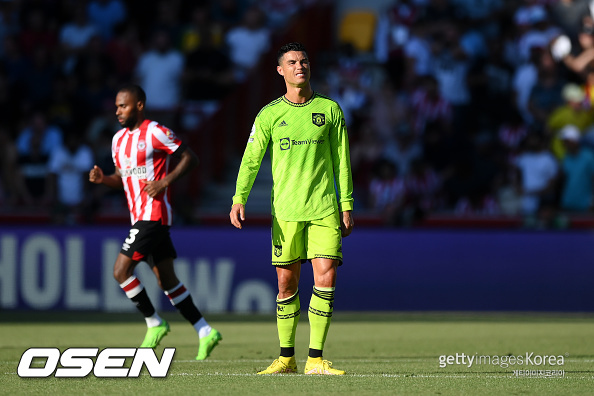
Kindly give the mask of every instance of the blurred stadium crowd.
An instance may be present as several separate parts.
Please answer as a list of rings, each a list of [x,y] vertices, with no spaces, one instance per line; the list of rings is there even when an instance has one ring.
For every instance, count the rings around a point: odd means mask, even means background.
[[[0,204],[3,212],[25,211],[49,214],[54,223],[91,222],[100,206],[124,206],[123,198],[86,182],[88,171],[95,162],[108,172],[113,169],[110,151],[111,136],[119,127],[114,116],[114,95],[120,84],[134,80],[146,89],[148,116],[183,134],[195,131],[222,108],[225,98],[262,69],[257,67],[263,55],[274,49],[275,40],[303,11],[322,5],[336,8],[335,23],[325,27],[333,46],[315,54],[312,87],[338,101],[344,110],[349,129],[357,211],[374,215],[391,225],[405,226],[434,213],[449,213],[464,216],[522,216],[528,225],[539,227],[563,226],[563,214],[586,214],[592,211],[594,162],[594,5],[588,0],[402,0],[369,2],[376,7],[364,9],[362,4],[341,7],[339,1],[235,0],[208,1],[152,0],[17,0],[0,2]]]

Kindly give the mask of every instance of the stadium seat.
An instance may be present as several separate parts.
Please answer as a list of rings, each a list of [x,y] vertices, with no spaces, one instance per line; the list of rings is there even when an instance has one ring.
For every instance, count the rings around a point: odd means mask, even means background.
[[[339,26],[339,39],[341,43],[350,43],[359,51],[366,52],[371,50],[373,46],[376,22],[376,16],[374,12],[361,10],[354,10],[352,11],[348,11],[343,17]]]

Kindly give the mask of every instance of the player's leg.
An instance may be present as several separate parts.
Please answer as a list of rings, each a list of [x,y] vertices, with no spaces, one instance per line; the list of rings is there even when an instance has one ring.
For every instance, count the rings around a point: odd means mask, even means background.
[[[177,277],[174,270],[174,265],[173,258],[169,257],[158,260],[157,264],[152,266],[152,269],[155,274],[160,286],[171,302],[185,319],[192,325],[198,334],[200,342],[196,360],[203,360],[207,358],[218,343],[222,338],[220,332],[210,326],[194,303],[190,293],[183,284]]]
[[[168,333],[169,329],[168,323],[158,315],[144,287],[138,278],[134,274],[134,269],[138,262],[120,253],[117,258],[114,267],[114,276],[129,299],[135,304],[137,308],[144,316],[147,326],[147,332],[143,341],[140,347],[147,347],[152,348],[156,347],[164,336]]]
[[[161,340],[169,331],[169,324],[157,314],[141,282],[134,274],[134,269],[139,262],[145,259],[150,252],[156,238],[156,230],[159,222],[139,221],[133,225],[128,238],[125,241],[114,265],[114,277],[118,282],[126,294],[135,304],[140,312],[144,315],[147,326],[147,332],[141,346],[153,348],[157,346]]]
[[[333,313],[334,295],[336,280],[337,268],[341,263],[342,258],[341,247],[341,239],[339,218],[333,215],[328,218],[317,221],[310,222],[306,228],[306,234],[308,255],[311,259],[314,277],[314,285],[308,311],[308,317],[310,325],[310,340],[308,358],[305,369],[305,374],[325,374],[342,375],[344,371],[331,368],[332,363],[323,359],[323,351]]]
[[[258,374],[269,374],[292,373],[298,371],[295,359],[295,334],[300,315],[300,306],[298,286],[302,261],[304,257],[303,240],[303,223],[293,222],[282,222],[273,217],[272,238],[272,262],[276,267],[279,292],[277,298],[277,325],[280,348],[280,356],[266,369]]]

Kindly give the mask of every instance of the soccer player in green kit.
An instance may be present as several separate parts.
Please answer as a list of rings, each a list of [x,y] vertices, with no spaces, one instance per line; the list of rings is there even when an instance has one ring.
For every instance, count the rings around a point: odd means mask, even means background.
[[[245,219],[245,204],[265,153],[269,145],[272,163],[273,187],[271,197],[272,205],[272,264],[276,267],[279,291],[277,299],[277,324],[280,343],[280,357],[259,374],[297,373],[295,354],[295,333],[300,314],[299,283],[301,265],[309,259],[312,264],[315,284],[309,305],[310,339],[308,359],[305,366],[305,374],[342,375],[344,371],[333,368],[331,362],[323,359],[323,349],[332,316],[337,267],[342,264],[342,238],[350,234],[354,225],[352,215],[353,203],[352,192],[353,188],[347,131],[342,110],[336,102],[313,91],[310,84],[310,65],[305,49],[300,43],[290,43],[281,47],[277,55],[277,71],[285,80],[287,93],[263,108],[257,116],[251,131],[239,171],[230,219],[232,224],[240,230]]]

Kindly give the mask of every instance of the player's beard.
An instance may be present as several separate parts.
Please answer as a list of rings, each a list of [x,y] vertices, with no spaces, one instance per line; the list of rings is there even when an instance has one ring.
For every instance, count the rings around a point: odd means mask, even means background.
[[[128,118],[121,122],[120,123],[124,128],[128,128],[130,129],[136,125],[138,118],[138,112],[136,111],[132,111],[134,112],[131,112]]]

